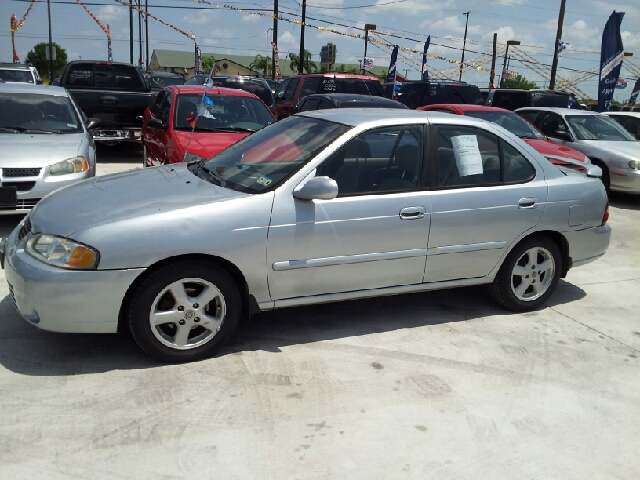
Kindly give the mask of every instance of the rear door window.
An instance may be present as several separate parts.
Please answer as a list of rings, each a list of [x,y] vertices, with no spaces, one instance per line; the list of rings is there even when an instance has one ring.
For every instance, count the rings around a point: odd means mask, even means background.
[[[323,77],[308,77],[310,78],[305,78],[302,86],[301,91],[300,97],[303,98],[308,95],[313,94],[317,92]]]

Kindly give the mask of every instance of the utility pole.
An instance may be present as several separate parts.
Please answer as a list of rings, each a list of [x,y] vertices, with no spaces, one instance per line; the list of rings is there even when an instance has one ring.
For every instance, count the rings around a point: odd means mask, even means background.
[[[146,56],[146,67],[148,70],[149,66],[149,43],[148,38],[149,40],[148,33],[148,0],[145,0],[145,34]]]
[[[552,65],[549,87],[550,91],[555,89],[555,80],[557,68],[558,60],[558,46],[562,36],[562,30],[565,11],[566,0],[561,0],[560,12],[559,13],[557,31],[556,39],[554,47],[554,55]]]
[[[129,7],[129,16],[130,38],[130,63],[132,64],[134,63],[133,56],[134,41],[133,28],[133,6],[132,4],[133,0],[130,0]]]
[[[493,51],[491,69],[489,85],[490,90],[493,87],[495,76],[496,54],[497,56],[497,33],[493,33]]]
[[[141,66],[143,57],[142,42],[142,21],[141,4],[141,0],[137,0],[138,13],[139,35],[139,55],[138,68]]]
[[[470,12],[469,11],[462,14],[466,16],[465,30],[464,35],[463,46],[461,62],[460,69],[459,77],[459,81],[461,81],[461,79],[463,71],[464,60],[466,44],[467,33],[468,21]]]
[[[306,0],[303,0],[302,3],[301,29],[300,50],[299,64],[298,73],[303,75],[304,71],[304,64],[305,60],[304,55],[304,39],[305,31],[306,9]]]
[[[50,0],[47,0],[48,15],[49,43],[47,48],[49,52],[49,81],[51,85],[53,78],[53,51],[54,51],[52,43],[51,15],[50,10]]]
[[[273,79],[276,79],[276,71],[275,67],[276,63],[276,50],[275,46],[277,46],[278,21],[278,0],[274,0],[274,13],[273,36],[273,40],[274,48],[272,48],[272,65]]]

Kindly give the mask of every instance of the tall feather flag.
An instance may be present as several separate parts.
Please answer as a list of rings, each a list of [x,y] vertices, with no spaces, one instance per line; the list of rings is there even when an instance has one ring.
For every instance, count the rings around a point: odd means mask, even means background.
[[[396,45],[392,51],[390,64],[387,77],[387,82],[393,82],[395,81],[396,73],[396,67],[399,47]]]
[[[427,53],[430,43],[430,35],[429,35],[424,45],[423,57],[422,66],[422,80],[428,80],[429,74],[428,75],[427,64]]]
[[[600,74],[598,96],[598,112],[604,112],[609,111],[612,103],[614,91],[619,77],[623,59],[623,44],[620,31],[620,27],[624,14],[623,12],[617,13],[614,11],[609,18],[605,26],[602,37],[602,43],[600,65]]]

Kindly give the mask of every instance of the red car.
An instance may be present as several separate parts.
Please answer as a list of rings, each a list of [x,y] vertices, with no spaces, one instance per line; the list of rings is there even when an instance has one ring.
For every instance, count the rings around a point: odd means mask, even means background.
[[[566,166],[586,173],[586,169],[574,164],[563,162],[562,158],[590,163],[586,155],[578,151],[550,140],[541,133],[531,124],[510,110],[488,106],[464,104],[436,104],[417,108],[421,111],[437,111],[470,116],[495,123],[522,139],[535,150],[549,159],[553,164]]]
[[[188,161],[199,158],[209,158],[252,133],[276,121],[269,109],[257,96],[242,90],[215,87],[205,90],[205,86],[173,85],[161,90],[154,101],[146,110],[143,117],[142,138],[144,151],[143,158],[143,166],[151,166]]]

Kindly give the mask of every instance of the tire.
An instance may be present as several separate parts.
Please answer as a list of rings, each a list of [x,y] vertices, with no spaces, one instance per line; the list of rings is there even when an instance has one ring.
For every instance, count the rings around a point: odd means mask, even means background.
[[[610,173],[608,168],[603,162],[599,161],[592,161],[593,164],[598,166],[601,168],[602,172],[601,180],[605,188],[607,194],[610,194]]]
[[[222,269],[212,264],[192,261],[170,263],[153,271],[138,285],[132,295],[128,308],[128,324],[133,337],[144,352],[159,360],[172,363],[193,361],[211,356],[230,339],[238,325],[242,310],[242,300],[237,286],[231,277]]]
[[[493,296],[501,305],[513,311],[522,312],[534,310],[546,302],[557,286],[562,270],[562,258],[560,250],[557,244],[549,238],[544,236],[535,236],[524,240],[513,249],[508,255],[495,278],[491,288]]]

